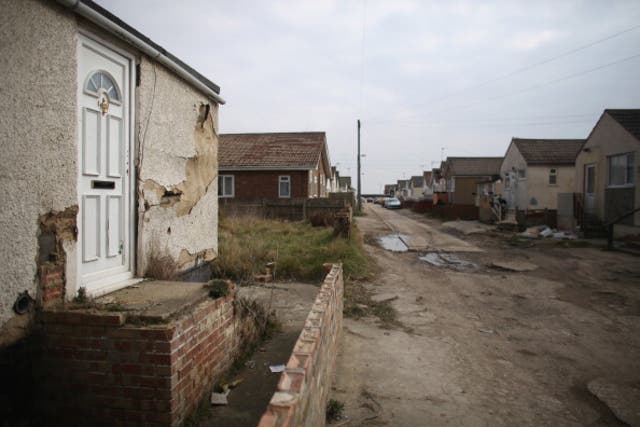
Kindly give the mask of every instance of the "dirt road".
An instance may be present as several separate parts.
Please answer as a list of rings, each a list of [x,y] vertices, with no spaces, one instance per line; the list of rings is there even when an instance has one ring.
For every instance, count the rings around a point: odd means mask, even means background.
[[[359,426],[622,426],[612,409],[588,391],[588,384],[595,379],[610,385],[614,391],[625,385],[636,391],[640,382],[640,260],[633,256],[591,248],[568,248],[556,241],[535,242],[535,246],[495,233],[468,236],[448,234],[437,221],[404,211],[392,212],[368,204],[366,216],[356,219],[365,236],[366,250],[380,268],[374,280],[360,285],[372,293],[372,301],[387,301],[396,312],[396,323],[384,322],[374,315],[345,320],[341,347],[331,397],[345,403],[345,419],[340,425]],[[435,252],[465,247],[472,251],[457,252],[443,262],[431,264],[420,259],[426,252],[391,252],[380,247],[377,238],[398,231],[419,235],[428,250]],[[524,262],[537,268],[528,272],[501,271],[488,267],[493,261]],[[640,407],[640,401],[622,402],[632,413]],[[610,404],[620,414],[620,408]]]

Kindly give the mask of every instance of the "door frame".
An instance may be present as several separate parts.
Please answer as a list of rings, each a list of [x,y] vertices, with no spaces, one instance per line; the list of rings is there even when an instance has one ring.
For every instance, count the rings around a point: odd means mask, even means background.
[[[126,272],[99,279],[93,282],[98,288],[90,291],[89,295],[95,297],[123,288],[137,281],[135,277],[137,256],[136,249],[137,236],[136,231],[136,174],[135,163],[137,156],[137,143],[135,139],[136,109],[136,88],[135,90],[137,60],[135,55],[84,29],[78,29],[77,49],[76,58],[76,69],[80,66],[79,57],[83,42],[87,42],[96,45],[100,48],[110,50],[126,58],[129,62],[128,84],[129,98],[123,120],[127,120],[128,128],[128,145],[125,149],[126,155],[125,160],[128,164],[127,179],[128,195],[127,199],[128,207],[125,212],[127,216],[128,246],[129,259]],[[82,124],[82,117],[79,106],[83,90],[83,76],[78,75],[76,79],[78,86],[76,96],[77,131],[76,143],[80,144]],[[82,286],[82,249],[76,248],[76,292]],[[81,196],[79,190],[77,195],[78,205],[78,218],[80,218]],[[81,147],[77,146],[77,163],[81,166],[80,151]],[[81,176],[78,165],[76,169],[78,190]],[[81,221],[77,221],[77,228],[80,234],[82,230]]]

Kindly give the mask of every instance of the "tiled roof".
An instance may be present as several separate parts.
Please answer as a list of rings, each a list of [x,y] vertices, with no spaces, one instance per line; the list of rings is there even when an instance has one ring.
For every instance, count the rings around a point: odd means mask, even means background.
[[[584,139],[532,139],[512,138],[512,141],[524,158],[528,165],[533,165],[574,164],[576,157],[585,141]]]
[[[630,133],[636,138],[640,140],[640,109],[608,109],[604,111],[607,113]]]
[[[424,181],[423,176],[412,176],[410,179],[410,184],[414,187],[421,187],[424,185]]]
[[[219,138],[219,147],[218,156],[219,168],[228,170],[232,168],[247,169],[314,169],[320,160],[322,152],[326,149],[326,136],[324,132],[300,132],[298,133],[256,133],[234,134],[221,134]]]
[[[448,157],[445,164],[449,172],[449,176],[483,176],[500,175],[500,168],[503,158],[501,157]]]

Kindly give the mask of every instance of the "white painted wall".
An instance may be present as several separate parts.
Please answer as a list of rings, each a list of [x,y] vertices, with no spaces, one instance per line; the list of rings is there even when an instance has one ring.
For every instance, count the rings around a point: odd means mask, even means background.
[[[154,65],[122,42],[103,32],[52,1],[26,0],[0,0],[0,89],[0,142],[2,149],[0,180],[4,193],[0,218],[0,274],[3,280],[0,290],[0,338],[7,336],[8,328],[16,328],[12,305],[20,292],[27,290],[36,296],[39,219],[44,214],[63,211],[77,206],[77,75],[76,45],[79,28],[87,29],[137,55],[141,62],[141,86],[136,89],[136,125],[134,146],[144,149],[138,184],[138,274],[143,272],[152,243],[172,258],[183,271],[217,255],[217,146],[218,106],[162,66]],[[67,299],[75,296],[76,242],[68,239],[62,243],[67,256]],[[202,102],[211,104],[210,116],[201,128],[198,122]],[[162,197],[165,189],[182,191],[179,200],[166,204]]]
[[[56,5],[32,0],[0,0],[0,112],[0,145],[2,149],[0,168],[0,184],[4,190],[0,213],[0,276],[2,280],[0,287],[0,334],[4,334],[5,323],[14,317],[12,306],[19,292],[27,290],[36,295],[36,260],[38,253],[38,218],[49,211],[62,211],[76,204],[76,61],[76,26],[74,16]]]
[[[604,197],[608,174],[608,167],[607,156],[633,152],[635,157],[635,208],[640,207],[640,142],[612,118],[605,113],[596,125],[576,160],[575,179],[575,192],[584,193],[584,165],[592,163],[596,163],[596,197],[595,202],[597,215],[602,219],[604,218]],[[640,213],[636,213],[634,217],[634,224],[640,227]],[[639,231],[630,229],[629,234],[635,234]],[[626,228],[619,224],[616,229]]]

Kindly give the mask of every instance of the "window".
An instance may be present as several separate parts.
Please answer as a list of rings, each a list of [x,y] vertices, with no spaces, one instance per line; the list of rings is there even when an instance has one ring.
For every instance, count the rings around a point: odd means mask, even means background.
[[[557,169],[553,168],[551,168],[549,174],[549,183],[550,185],[554,185],[557,184]]]
[[[634,182],[634,153],[627,153],[625,154],[617,155],[608,157],[608,161],[609,173],[608,178],[609,186],[623,186],[632,185]]]
[[[521,179],[526,179],[526,171],[523,167],[522,169],[518,169],[518,178]]]
[[[280,176],[279,179],[279,197],[282,198],[287,198],[291,197],[291,195],[290,176]]]
[[[510,188],[510,174],[508,171],[506,174],[505,172],[504,180],[505,184],[505,188]]]
[[[218,179],[218,197],[230,198],[234,197],[234,175],[220,175]]]
[[[111,102],[119,103],[121,100],[119,89],[113,78],[105,71],[96,71],[87,78],[84,89],[86,93],[90,93],[97,96],[101,93],[105,93]]]

